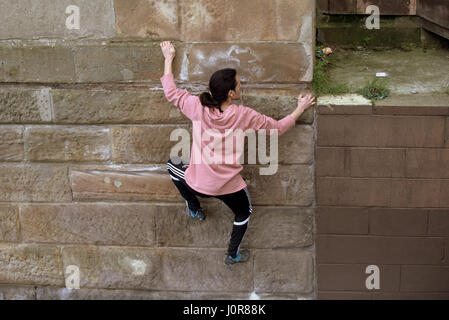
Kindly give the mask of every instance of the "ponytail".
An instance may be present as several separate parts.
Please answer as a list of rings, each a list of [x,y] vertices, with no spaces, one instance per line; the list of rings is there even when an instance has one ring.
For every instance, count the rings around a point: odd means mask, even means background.
[[[210,92],[203,92],[200,96],[200,100],[202,105],[205,106],[213,107],[217,107],[221,106],[221,104],[213,98]]]

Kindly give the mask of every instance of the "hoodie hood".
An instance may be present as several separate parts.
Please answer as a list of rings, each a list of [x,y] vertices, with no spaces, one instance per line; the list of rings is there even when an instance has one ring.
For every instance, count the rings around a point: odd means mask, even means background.
[[[232,103],[224,112],[220,112],[219,108],[214,108],[204,107],[204,115],[207,120],[217,129],[226,129],[231,128],[233,124],[235,124],[238,118],[237,112],[238,106]]]

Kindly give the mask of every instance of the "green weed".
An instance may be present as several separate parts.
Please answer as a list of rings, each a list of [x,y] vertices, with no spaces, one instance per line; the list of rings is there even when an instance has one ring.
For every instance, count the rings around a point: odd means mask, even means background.
[[[417,48],[417,45],[413,43],[402,43],[400,49],[403,51],[409,52],[413,50],[415,48]]]
[[[327,72],[330,65],[328,56],[323,53],[318,53],[318,51],[322,50],[324,46],[320,46],[315,48],[316,56],[316,60],[315,64],[313,82],[312,82],[314,94],[315,96],[330,95],[337,95],[351,92],[349,86],[345,83],[331,83]]]
[[[390,94],[390,90],[388,87],[388,81],[385,79],[379,78],[375,78],[372,80],[367,82],[367,83],[364,87],[357,91],[357,92],[373,102],[373,101],[380,100],[387,98]]]

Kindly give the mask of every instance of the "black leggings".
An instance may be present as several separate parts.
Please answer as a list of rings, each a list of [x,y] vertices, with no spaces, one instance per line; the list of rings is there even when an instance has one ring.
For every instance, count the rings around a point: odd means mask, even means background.
[[[195,212],[202,207],[201,206],[197,196],[204,198],[214,197],[221,200],[232,210],[235,215],[235,220],[233,226],[231,237],[228,249],[228,255],[235,258],[239,251],[240,245],[248,227],[249,219],[252,212],[252,206],[249,193],[246,187],[234,193],[216,196],[206,195],[192,189],[186,182],[184,178],[185,169],[184,164],[180,158],[172,158],[167,163],[167,169],[171,177],[173,182],[186,202],[189,208]]]

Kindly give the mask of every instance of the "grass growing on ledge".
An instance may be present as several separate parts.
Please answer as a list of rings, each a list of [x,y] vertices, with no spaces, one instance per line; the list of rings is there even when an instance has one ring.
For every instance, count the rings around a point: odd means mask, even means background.
[[[364,87],[356,92],[360,94],[373,102],[377,100],[381,100],[387,98],[390,94],[390,89],[388,89],[388,81],[384,79],[380,78],[375,78],[371,81],[368,81],[368,82]]]
[[[318,53],[318,51],[323,49],[323,45],[315,48],[316,59],[314,71],[313,81],[312,83],[314,95],[317,97],[324,95],[336,95],[349,93],[351,91],[349,87],[346,83],[330,83],[327,71],[330,64],[327,56],[323,53]]]

